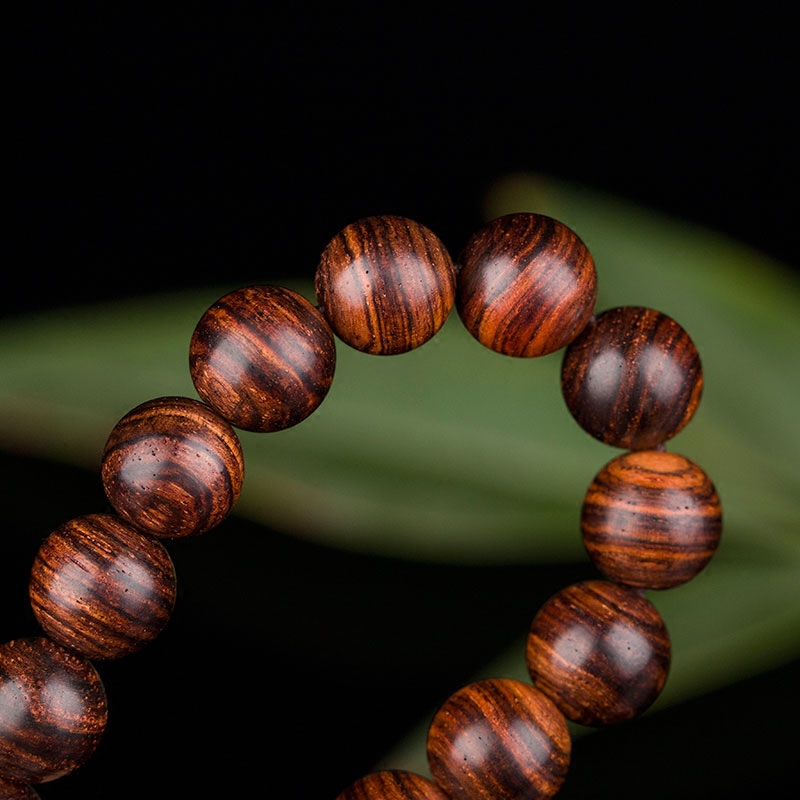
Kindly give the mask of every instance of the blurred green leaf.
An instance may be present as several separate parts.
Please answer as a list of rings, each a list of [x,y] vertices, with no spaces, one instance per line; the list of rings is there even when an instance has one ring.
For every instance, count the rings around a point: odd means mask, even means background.
[[[436,338],[414,352],[392,357],[367,356],[340,344],[334,386],[316,414],[296,428],[272,434],[241,433],[247,459],[245,487],[235,513],[331,546],[409,559],[490,564],[582,560],[578,515],[584,492],[596,471],[620,452],[596,442],[575,424],[562,402],[559,385],[560,353],[531,361],[498,356],[471,339],[454,313]],[[688,586],[650,595],[666,619],[674,644],[673,673],[654,709],[795,658],[800,651],[800,426],[797,421],[800,286],[790,270],[752,249],[684,221],[664,217],[593,190],[525,173],[500,180],[487,199],[486,218],[527,209],[555,216],[577,231],[594,255],[601,285],[597,310],[624,304],[650,305],[674,317],[692,335],[703,359],[706,389],[696,417],[669,445],[704,468],[718,488],[724,507],[723,545],[709,567]],[[196,320],[230,285],[13,320],[0,324],[0,447],[95,469],[110,427],[134,405],[161,394],[195,395],[188,373],[188,343]],[[424,722],[386,761],[424,770]],[[523,643],[486,666],[485,674],[524,675]],[[308,283],[287,283],[313,300],[310,264]],[[449,243],[455,255],[462,243]]]

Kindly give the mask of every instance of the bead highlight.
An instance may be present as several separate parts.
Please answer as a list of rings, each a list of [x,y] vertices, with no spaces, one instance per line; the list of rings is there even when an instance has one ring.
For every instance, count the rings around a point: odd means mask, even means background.
[[[430,770],[435,780],[452,800],[532,800],[554,796],[565,780],[571,753],[571,741],[565,719],[553,703],[537,688],[513,679],[491,678],[467,684],[450,696],[435,714],[428,732],[427,751]]]
[[[166,397],[145,402],[126,414],[113,428],[103,451],[101,475],[106,495],[118,514],[135,527],[158,537],[179,538],[200,534],[214,527],[228,515],[240,494],[244,473],[244,458],[240,442],[233,427],[208,406],[192,398]]]
[[[334,335],[321,313],[297,292],[277,286],[250,286],[228,293],[211,306],[199,320],[190,341],[190,374],[200,397],[237,428],[257,432],[270,432],[292,427],[305,419],[318,408],[330,389],[334,374],[336,358]]]
[[[70,773],[83,764],[94,752],[106,727],[108,712],[105,690],[96,669],[89,661],[43,637],[29,637],[10,641],[0,646],[0,774],[17,781],[36,783],[51,781]]]
[[[635,587],[661,590],[675,587],[695,577],[709,562],[719,546],[722,525],[720,501],[715,487],[703,470],[688,459],[675,453],[650,450],[624,454],[610,461],[594,478],[586,494],[582,508],[581,525],[584,546],[593,563],[609,579]]]
[[[161,632],[172,614],[177,592],[175,569],[171,558],[162,543],[137,531],[112,515],[94,514],[69,521],[51,533],[40,547],[34,559],[29,586],[32,608],[38,621],[46,633],[62,645],[73,649],[90,659],[114,659],[138,651]]]
[[[680,325],[662,312],[645,307],[618,307],[599,314],[568,347],[563,358],[561,380],[563,397],[570,412],[581,427],[597,439],[612,446],[636,450],[653,448],[676,435],[691,419],[699,403],[703,386],[703,375],[699,355],[693,341]]]
[[[558,592],[540,608],[532,622],[526,645],[526,660],[530,676],[536,686],[549,697],[570,721],[593,727],[618,723],[638,717],[655,701],[665,684],[670,662],[671,648],[667,630],[656,608],[637,591],[607,581],[591,580],[577,583]]]
[[[350,224],[332,238],[321,254],[315,277],[315,288],[320,308],[338,337],[353,348],[370,354],[389,355],[404,353],[421,346],[437,333],[446,320],[455,302],[455,271],[449,251],[434,233],[418,222],[399,216],[386,215],[369,217]]]
[[[591,317],[597,297],[597,278],[593,258],[581,239],[566,225],[545,215],[529,213],[515,213],[496,218],[474,234],[468,241],[459,258],[457,309],[465,328],[483,345],[502,354],[517,357],[537,357],[556,352],[571,342],[583,329]]]

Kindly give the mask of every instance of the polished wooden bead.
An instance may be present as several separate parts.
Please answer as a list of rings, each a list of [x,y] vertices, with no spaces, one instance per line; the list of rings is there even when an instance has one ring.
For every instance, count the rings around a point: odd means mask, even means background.
[[[588,726],[600,726],[629,720],[643,713],[657,698],[666,682],[671,652],[668,633],[659,612],[639,591],[604,580],[590,580],[571,585],[557,593],[542,606],[532,621],[526,648],[527,667],[534,684],[551,699],[569,720]]]
[[[205,532],[218,524],[228,515],[239,496],[243,482],[244,462],[241,444],[232,426],[203,402],[185,397],[163,397],[147,401],[127,413],[112,429],[103,452],[101,474],[106,495],[117,513],[136,528],[156,536],[167,538],[187,537]]]
[[[258,285],[240,288],[221,297],[203,314],[194,330],[190,344],[190,373],[199,396],[236,427],[250,431],[269,432],[294,426],[315,411],[326,396],[333,381],[336,358],[334,334],[321,313],[303,296],[292,290],[277,286]]]
[[[385,215],[364,218],[347,226],[332,238],[322,252],[315,276],[316,295],[321,309],[338,337],[353,348],[370,354],[388,355],[404,353],[420,346],[436,334],[446,320],[455,302],[455,271],[450,254],[440,239],[426,227],[402,216]]]
[[[96,668],[88,660],[45,637],[27,637],[0,644],[0,773],[19,782],[39,783],[53,780],[68,774],[86,762],[95,750],[106,728],[108,713],[106,693]]]
[[[0,776],[0,800],[41,800],[40,795],[29,784],[21,783]]]
[[[171,557],[161,542],[134,529],[117,517],[107,514],[93,514],[68,521],[50,534],[41,545],[34,559],[29,585],[29,592],[34,613],[45,632],[57,642],[91,659],[113,659],[138,651],[161,632],[171,616],[176,599],[176,575]]]
[[[432,776],[451,800],[530,800],[553,797],[565,781],[571,754],[571,741],[565,717],[544,694],[529,684],[506,678],[490,678],[468,684],[451,695],[436,712],[429,728],[427,743],[427,755]]]
[[[583,542],[591,559],[600,572],[614,581],[648,589],[670,589],[693,578],[707,565],[717,549],[721,537],[722,514],[719,496],[712,482],[701,468],[685,457],[671,452],[649,450],[626,453],[613,459],[600,470],[591,483],[584,499],[581,516]]]
[[[336,800],[450,800],[434,782],[420,775],[404,770],[382,770],[365,776],[357,780],[338,795]]]
[[[691,419],[699,403],[703,385],[703,374],[698,352],[692,340],[683,328],[669,316],[651,308],[628,306],[610,309],[597,316],[567,348],[562,364],[561,381],[563,397],[570,412],[581,427],[597,439],[609,445],[635,450],[652,448],[677,434]]]
[[[475,233],[468,241],[459,257],[456,306],[465,328],[483,345],[502,354],[519,357],[543,356],[556,351],[570,343],[583,329],[592,316],[597,296],[597,277],[593,257],[579,236],[563,223],[544,215],[532,213],[513,213],[494,219]]]

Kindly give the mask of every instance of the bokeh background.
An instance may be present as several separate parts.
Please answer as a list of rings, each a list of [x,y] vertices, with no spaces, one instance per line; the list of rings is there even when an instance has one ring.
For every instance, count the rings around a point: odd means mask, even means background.
[[[486,194],[499,178],[518,171],[552,175],[719,231],[797,270],[797,62],[788,19],[762,2],[757,13],[730,9],[707,20],[674,5],[623,12],[566,4],[459,7],[451,12],[425,5],[341,7],[95,9],[53,8],[16,19],[7,28],[5,116],[5,293],[0,314],[9,317],[195,287],[310,277],[326,240],[354,218],[373,213],[402,213],[431,227],[454,252],[484,219]],[[527,626],[532,601],[583,575],[583,565],[464,567],[407,563],[326,549],[233,517],[208,548],[176,553],[182,594],[168,632],[141,655],[103,668],[113,712],[108,734],[89,766],[40,790],[43,799],[208,796],[258,796],[331,800],[344,785],[366,771],[436,702]],[[798,665],[794,664],[579,743],[564,797],[767,797],[793,770]],[[73,515],[105,506],[93,473],[11,452],[0,458],[6,524],[2,544],[3,639],[35,631],[24,597],[26,573],[39,536]],[[271,536],[263,574],[263,604],[242,608],[231,594],[237,559],[266,558],[246,547]]]

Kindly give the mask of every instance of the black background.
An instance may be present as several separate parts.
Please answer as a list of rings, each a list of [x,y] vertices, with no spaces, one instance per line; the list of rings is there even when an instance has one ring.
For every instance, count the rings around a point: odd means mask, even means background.
[[[733,8],[707,22],[669,6],[618,15],[573,5],[439,9],[407,6],[250,11],[100,10],[90,14],[63,8],[9,22],[4,116],[7,196],[4,315],[191,286],[312,275],[319,251],[334,232],[360,215],[398,212],[427,224],[455,251],[483,219],[482,199],[493,180],[509,171],[533,170],[583,183],[717,229],[796,267],[800,262],[795,223],[797,66],[791,24],[763,3],[737,18]],[[43,800],[77,797],[268,796],[330,800],[393,744],[395,738],[526,626],[541,599],[587,571],[583,563],[555,568],[452,569],[381,561],[327,551],[230,519],[204,543],[173,548],[182,593],[168,632],[144,653],[102,668],[113,713],[108,734],[88,766],[40,790]],[[578,744],[564,797],[713,797],[774,796],[790,772],[797,735],[781,732],[780,721],[798,714],[795,666]],[[82,472],[5,455],[1,464],[10,551],[3,564],[4,607],[20,611],[4,618],[5,638],[36,631],[22,598],[37,533],[105,503],[95,479]],[[247,565],[247,548],[269,534],[275,544],[268,564]],[[214,599],[240,568],[244,577],[240,595]]]

